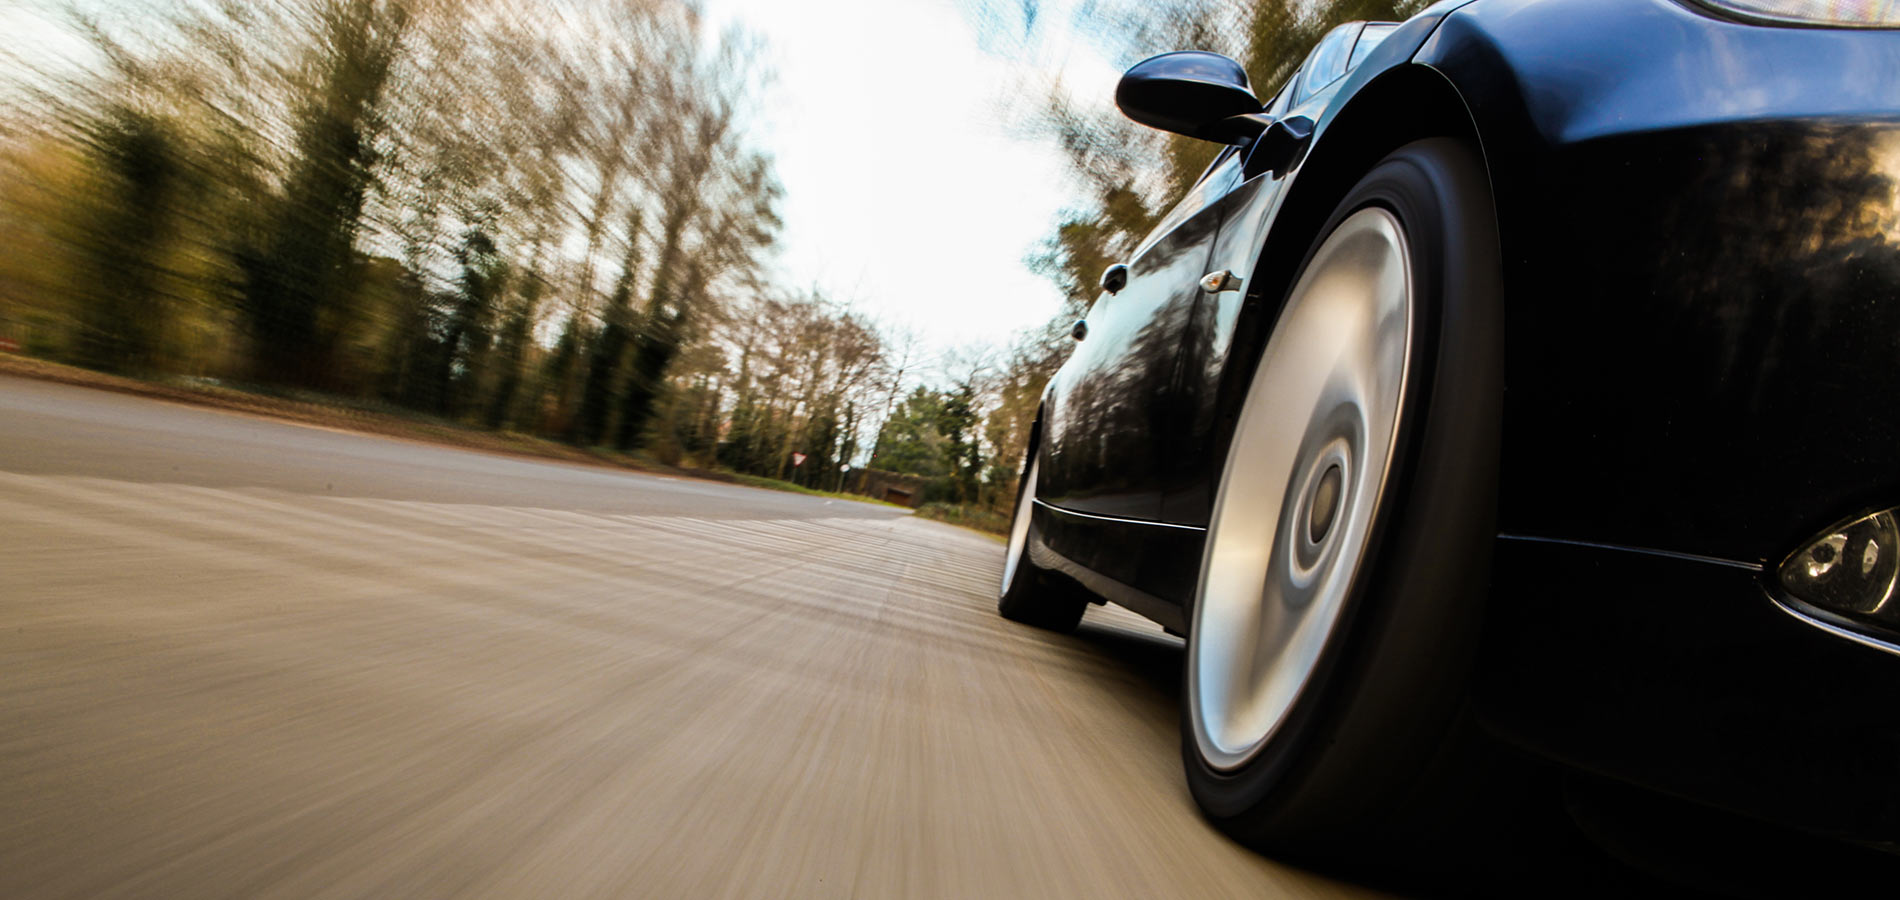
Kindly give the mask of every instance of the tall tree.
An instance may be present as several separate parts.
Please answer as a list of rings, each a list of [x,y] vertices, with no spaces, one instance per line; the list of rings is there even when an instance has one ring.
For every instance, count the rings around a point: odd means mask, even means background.
[[[111,371],[143,371],[151,368],[157,343],[169,316],[169,303],[163,292],[161,256],[172,218],[169,197],[180,177],[180,163],[170,135],[156,115],[116,104],[105,111],[87,131],[87,146],[98,179],[84,196],[87,212],[79,219],[78,260],[84,270],[75,281],[97,280],[82,308],[76,351],[80,363]]]
[[[442,413],[456,417],[467,414],[482,385],[490,354],[498,300],[505,290],[506,266],[492,238],[482,228],[470,228],[457,255],[460,274],[445,324],[437,380]]]
[[[307,87],[296,114],[291,167],[281,195],[270,204],[257,243],[240,259],[246,278],[242,304],[254,340],[255,373],[266,381],[315,386],[324,383],[334,342],[344,323],[325,320],[356,288],[348,279],[353,250],[376,157],[374,142],[386,85],[408,22],[408,6],[394,0],[331,0],[317,12],[318,26],[305,77]]]
[[[619,278],[604,312],[601,330],[590,350],[581,402],[573,436],[575,442],[588,447],[599,442],[606,436],[609,416],[623,381],[626,350],[636,326],[631,300],[637,275],[640,220],[637,211],[629,220],[626,244]]]

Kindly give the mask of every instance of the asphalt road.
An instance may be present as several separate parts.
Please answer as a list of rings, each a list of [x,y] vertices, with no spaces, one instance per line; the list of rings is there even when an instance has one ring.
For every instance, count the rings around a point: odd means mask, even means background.
[[[1181,644],[1128,614],[1093,608],[1077,636],[1052,636],[998,620],[992,608],[1001,544],[886,507],[443,449],[34,382],[0,379],[0,897],[1334,897],[1366,893],[1250,854],[1221,839],[1197,817],[1178,768],[1175,695]]]

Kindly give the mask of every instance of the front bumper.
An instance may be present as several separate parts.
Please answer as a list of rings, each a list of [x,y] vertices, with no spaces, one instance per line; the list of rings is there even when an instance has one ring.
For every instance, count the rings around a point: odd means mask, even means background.
[[[1481,717],[1492,730],[1527,749],[1576,768],[1744,815],[1842,840],[1880,844],[1900,843],[1900,655],[1825,631],[1792,615],[1769,597],[1761,572],[1738,564],[1584,545],[1506,538],[1497,545],[1493,596],[1475,697]]]

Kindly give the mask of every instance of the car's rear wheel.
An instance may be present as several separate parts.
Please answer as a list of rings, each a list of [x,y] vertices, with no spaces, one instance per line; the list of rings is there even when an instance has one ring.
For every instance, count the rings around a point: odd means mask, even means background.
[[[1288,293],[1243,403],[1219,488],[1191,620],[1183,718],[1185,763],[1191,791],[1208,816],[1230,834],[1260,848],[1322,860],[1423,847],[1442,821],[1432,780],[1446,765],[1446,749],[1466,739],[1459,726],[1494,528],[1502,369],[1497,238],[1488,186],[1472,154],[1456,141],[1437,139],[1406,145],[1383,160],[1348,193],[1319,233]]]
[[[1078,625],[1087,605],[1086,601],[1049,585],[1045,573],[1032,562],[1030,549],[1035,533],[1034,510],[1039,467],[1036,451],[1031,449],[1009,535],[998,605],[999,612],[1004,618],[1038,627],[1058,631],[1071,631]]]

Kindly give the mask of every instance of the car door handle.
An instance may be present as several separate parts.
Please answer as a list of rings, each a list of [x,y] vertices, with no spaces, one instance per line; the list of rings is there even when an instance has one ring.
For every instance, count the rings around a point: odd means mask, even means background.
[[[1078,319],[1072,327],[1071,332],[1073,339],[1079,342],[1086,339],[1088,332],[1088,326],[1085,319]]]
[[[1117,263],[1107,267],[1101,278],[1101,289],[1112,295],[1126,287],[1129,276],[1128,267],[1124,264]]]

